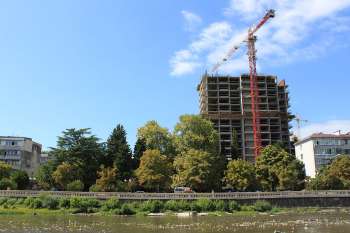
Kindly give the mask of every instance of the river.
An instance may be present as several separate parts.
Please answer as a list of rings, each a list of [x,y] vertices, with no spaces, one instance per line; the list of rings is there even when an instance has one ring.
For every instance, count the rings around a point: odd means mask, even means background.
[[[217,232],[226,233],[231,232],[258,233],[272,233],[276,230],[277,231],[288,233],[350,233],[350,212],[338,211],[321,211],[317,213],[293,213],[273,215],[240,216],[226,216],[222,217],[214,216],[186,217],[188,218],[170,217],[149,217],[87,216],[60,216],[4,215],[0,216],[0,232],[13,233],[63,233],[67,232],[98,233],[181,233],[202,233]]]

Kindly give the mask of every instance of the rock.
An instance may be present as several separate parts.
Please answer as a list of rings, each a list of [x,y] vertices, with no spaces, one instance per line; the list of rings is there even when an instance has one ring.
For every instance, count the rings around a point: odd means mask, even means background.
[[[190,212],[184,212],[176,213],[176,216],[181,217],[190,217],[196,215],[197,215],[197,213],[192,211],[188,211]]]

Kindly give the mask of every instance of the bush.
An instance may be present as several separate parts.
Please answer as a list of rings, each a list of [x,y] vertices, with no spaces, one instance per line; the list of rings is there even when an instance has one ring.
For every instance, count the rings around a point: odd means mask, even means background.
[[[214,204],[215,204],[215,210],[218,211],[228,211],[229,209],[228,204],[229,203],[223,200],[216,200]]]
[[[230,212],[239,211],[241,210],[241,208],[239,204],[235,201],[233,200],[234,201],[230,201],[228,205],[229,209]]]
[[[12,190],[17,188],[17,184],[12,181],[11,179],[7,178],[2,178],[0,181],[0,190],[5,190],[10,189]]]
[[[102,208],[103,211],[108,211],[120,208],[121,205],[120,204],[119,200],[115,198],[111,198],[109,199],[103,203]]]
[[[50,196],[44,195],[46,196],[41,196],[40,199],[42,202],[42,206],[43,208],[52,209],[57,209],[59,206],[59,200],[56,198]]]
[[[29,208],[38,209],[43,207],[43,205],[42,200],[38,198],[34,198],[33,203],[32,201],[32,206]]]
[[[75,208],[77,213],[88,213],[95,212],[96,208],[100,207],[100,203],[98,200],[90,198],[81,198],[73,197],[75,198],[71,198],[70,203],[71,208]]]
[[[0,198],[0,206],[6,204],[6,203],[8,199],[9,198]]]
[[[128,203],[124,203],[121,207],[120,209],[116,209],[115,212],[116,214],[123,215],[134,215],[136,212],[132,209]]]
[[[272,205],[269,202],[265,201],[257,201],[254,205],[254,207],[253,207],[255,211],[262,212],[270,211],[272,209]]]
[[[25,200],[25,198],[18,198],[16,204],[19,205],[23,205]]]
[[[59,206],[60,208],[69,209],[70,207],[70,199],[68,198],[61,198],[59,201]]]
[[[16,204],[17,200],[16,198],[11,198],[7,200],[6,205],[10,206],[14,206]]]
[[[101,192],[101,191],[100,187],[95,184],[91,186],[90,185],[89,191],[92,192]]]
[[[149,200],[145,202],[144,202],[141,207],[142,212],[143,211],[146,211],[154,213],[158,213],[162,211],[164,207],[164,203],[158,200]]]
[[[30,182],[28,174],[26,172],[19,170],[17,170],[13,172],[10,177],[11,181],[16,184],[17,188],[17,189],[22,190],[26,189],[28,186]]]
[[[215,209],[215,205],[214,201],[207,199],[199,199],[195,201],[192,206],[192,210],[199,212],[210,211],[214,211]]]
[[[34,198],[33,197],[29,197],[25,199],[24,204],[26,207],[31,208],[32,208],[34,200]]]
[[[67,185],[67,191],[82,191],[84,189],[84,185],[82,181],[78,180],[76,180],[68,184]]]
[[[165,210],[176,211],[182,211],[191,210],[191,206],[189,202],[184,200],[170,200],[166,202],[164,206]]]

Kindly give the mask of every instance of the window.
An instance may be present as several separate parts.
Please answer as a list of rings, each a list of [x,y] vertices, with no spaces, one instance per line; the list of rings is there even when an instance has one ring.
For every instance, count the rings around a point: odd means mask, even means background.
[[[303,160],[303,154],[301,154],[301,160]]]

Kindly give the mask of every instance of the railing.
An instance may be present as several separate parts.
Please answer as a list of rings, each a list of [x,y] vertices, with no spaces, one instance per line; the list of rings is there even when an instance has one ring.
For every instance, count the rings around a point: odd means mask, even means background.
[[[66,197],[80,197],[89,198],[106,199],[114,197],[118,199],[129,200],[141,200],[156,199],[161,200],[182,199],[191,200],[204,198],[213,199],[231,200],[265,199],[283,199],[306,198],[350,198],[350,190],[331,191],[327,190],[323,191],[295,191],[273,192],[240,192],[218,193],[146,193],[117,192],[80,192],[58,191],[42,191],[20,190],[0,190],[0,197],[38,197],[42,195],[48,195],[61,198]]]

